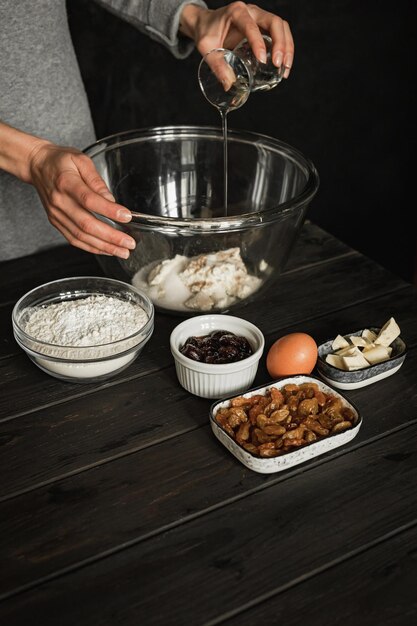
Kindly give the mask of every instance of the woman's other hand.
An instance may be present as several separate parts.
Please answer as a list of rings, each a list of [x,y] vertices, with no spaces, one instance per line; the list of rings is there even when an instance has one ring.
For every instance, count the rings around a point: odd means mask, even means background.
[[[99,219],[95,213],[116,222],[127,223],[131,221],[132,216],[129,210],[116,202],[103,179],[99,175],[91,159],[75,148],[60,146],[33,135],[24,132],[0,121],[0,168],[35,187],[46,210],[50,223],[60,231],[70,244],[96,254],[114,255],[126,259],[135,247],[135,239]]]
[[[266,48],[261,34],[267,32],[272,39],[272,60],[275,66],[280,67],[284,65],[284,78],[288,77],[293,63],[294,55],[294,43],[289,24],[278,16],[262,9],[256,5],[237,1],[216,10],[205,9],[197,5],[191,4],[185,5],[180,22],[180,32],[193,39],[199,52],[203,56],[215,48],[224,48],[233,49],[243,38],[247,39],[256,57],[262,62],[266,62]]]
[[[99,175],[91,159],[80,151],[70,147],[63,147],[41,140],[31,151],[29,167],[29,182],[34,185],[46,210],[50,223],[60,231],[70,244],[92,253],[117,256],[126,259],[135,247],[135,240],[128,235],[114,228],[97,218],[94,213],[121,223],[131,222],[132,215],[129,210],[116,202],[103,179]]]

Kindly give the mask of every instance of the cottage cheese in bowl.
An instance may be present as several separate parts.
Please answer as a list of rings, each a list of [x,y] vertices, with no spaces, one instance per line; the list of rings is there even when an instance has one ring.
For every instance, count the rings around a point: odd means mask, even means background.
[[[146,292],[154,303],[161,308],[179,311],[208,311],[226,308],[246,298],[259,289],[262,283],[261,279],[248,273],[247,269],[242,259],[239,248],[235,247],[220,251],[189,257],[177,254],[174,258],[163,261],[151,267],[147,266],[136,272],[132,279],[132,284]]]

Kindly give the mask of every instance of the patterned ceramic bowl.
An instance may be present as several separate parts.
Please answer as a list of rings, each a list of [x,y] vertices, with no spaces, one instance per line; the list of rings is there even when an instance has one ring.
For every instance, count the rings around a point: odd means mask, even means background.
[[[402,365],[405,359],[407,350],[406,345],[401,337],[397,337],[391,345],[392,349],[392,353],[389,360],[369,366],[360,370],[347,371],[337,368],[326,362],[326,356],[332,352],[332,347],[333,339],[326,341],[318,347],[318,358],[316,368],[320,377],[334,387],[347,390],[359,388],[376,382],[396,373]],[[345,335],[346,339],[351,336],[362,336],[363,329]],[[369,327],[369,329],[377,334],[381,329],[377,327]]]
[[[318,440],[277,456],[269,458],[263,458],[246,450],[230,435],[222,428],[216,420],[216,414],[222,408],[228,408],[232,398],[228,398],[213,404],[210,411],[210,423],[214,434],[225,447],[244,465],[250,469],[260,473],[272,473],[281,471],[295,466],[347,443],[357,435],[362,424],[362,419],[356,407],[342,395],[313,376],[299,375],[276,380],[267,385],[250,390],[243,394],[246,399],[256,395],[264,395],[272,386],[281,389],[288,384],[294,384],[313,383],[317,384],[320,390],[342,400],[342,405],[353,412],[354,418],[352,427],[339,433],[329,435]]]

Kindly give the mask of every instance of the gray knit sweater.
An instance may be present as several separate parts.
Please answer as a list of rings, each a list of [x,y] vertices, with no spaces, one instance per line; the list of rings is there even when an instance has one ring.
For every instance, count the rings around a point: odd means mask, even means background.
[[[83,149],[96,139],[86,96],[69,31],[65,0],[0,0],[0,120],[23,131],[48,139],[59,144]],[[23,183],[4,171],[0,171],[0,261],[30,254],[66,242],[59,232],[49,224],[45,211],[33,187]],[[190,53],[194,44],[189,40],[178,38],[179,17],[183,6],[191,1],[195,4],[207,6],[200,0],[96,0],[99,4],[113,12],[168,48],[179,59]]]

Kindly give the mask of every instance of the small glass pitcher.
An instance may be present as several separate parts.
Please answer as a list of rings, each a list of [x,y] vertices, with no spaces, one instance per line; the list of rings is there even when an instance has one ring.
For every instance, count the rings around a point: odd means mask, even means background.
[[[285,66],[277,67],[272,63],[271,53],[272,47],[272,40],[268,35],[263,35],[267,53],[267,63],[261,63],[254,55],[247,39],[242,40],[233,51],[223,48],[213,49],[201,59],[198,70],[198,78],[201,90],[208,101],[219,110],[224,112],[241,107],[247,100],[251,92],[270,90],[281,82],[285,70]]]

